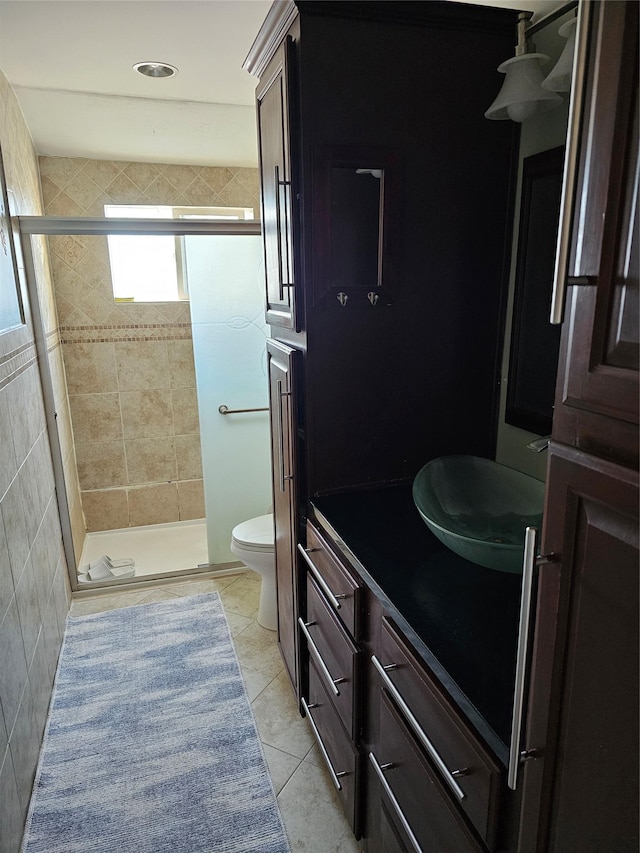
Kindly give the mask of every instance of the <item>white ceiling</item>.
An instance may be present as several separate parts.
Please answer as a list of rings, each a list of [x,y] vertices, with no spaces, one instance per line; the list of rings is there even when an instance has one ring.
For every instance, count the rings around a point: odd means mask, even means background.
[[[271,5],[271,0],[0,0],[0,67],[14,87],[39,154],[142,161],[237,166],[257,166],[254,96],[256,81],[241,66]],[[558,0],[484,0],[485,4],[535,11],[534,21],[562,3]],[[133,72],[132,66],[139,61],[161,61],[177,66],[180,72],[173,78],[149,79]]]

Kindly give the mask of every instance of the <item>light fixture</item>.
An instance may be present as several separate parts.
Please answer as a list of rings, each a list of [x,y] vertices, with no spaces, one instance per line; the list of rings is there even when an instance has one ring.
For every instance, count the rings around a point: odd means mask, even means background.
[[[559,35],[568,40],[556,64],[547,77],[543,80],[542,85],[544,89],[555,92],[569,92],[571,88],[572,73],[573,67],[573,59],[575,47],[577,26],[577,18],[574,18],[564,23],[558,30]]]
[[[532,16],[532,12],[520,12],[518,16],[517,29],[518,39],[514,57],[503,62],[497,70],[505,75],[504,83],[495,100],[484,114],[486,118],[496,120],[510,119],[516,122],[523,122],[532,115],[555,108],[563,102],[561,97],[554,92],[542,89],[543,76],[540,64],[548,60],[548,55],[527,51],[526,36],[526,23]],[[531,51],[535,51],[535,46],[530,44]]]
[[[150,61],[137,62],[132,69],[144,76],[155,78],[166,78],[174,76],[179,72],[176,67],[166,63]]]

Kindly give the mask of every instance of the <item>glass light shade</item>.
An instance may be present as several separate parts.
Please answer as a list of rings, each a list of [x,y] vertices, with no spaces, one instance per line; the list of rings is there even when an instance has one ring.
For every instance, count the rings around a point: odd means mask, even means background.
[[[576,39],[577,19],[574,18],[561,26],[558,32],[563,37],[568,39],[562,53],[553,69],[541,84],[544,89],[555,92],[570,92],[573,67],[573,59]]]
[[[503,85],[495,100],[484,114],[486,118],[496,120],[510,119],[517,122],[522,122],[533,115],[559,106],[562,102],[562,98],[553,92],[542,89],[541,85],[543,78],[540,62],[549,60],[545,54],[529,53],[514,57],[504,62],[498,67],[498,71],[506,75]]]

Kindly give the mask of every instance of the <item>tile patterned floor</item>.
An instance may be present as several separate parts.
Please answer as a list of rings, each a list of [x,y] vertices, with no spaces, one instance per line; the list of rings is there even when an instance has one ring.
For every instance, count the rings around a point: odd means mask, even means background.
[[[308,853],[358,853],[362,848],[355,840],[345,819],[307,721],[301,717],[277,647],[275,632],[265,630],[256,621],[260,584],[260,577],[252,571],[244,574],[205,580],[197,578],[164,583],[160,586],[138,586],[131,591],[86,595],[73,601],[70,615],[84,615],[120,607],[166,600],[187,595],[219,591],[223,603],[275,790],[292,850]]]

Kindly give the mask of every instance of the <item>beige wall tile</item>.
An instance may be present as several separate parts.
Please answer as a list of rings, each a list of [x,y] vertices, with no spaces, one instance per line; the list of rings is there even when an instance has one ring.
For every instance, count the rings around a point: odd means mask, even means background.
[[[125,528],[129,526],[129,515],[126,489],[113,489],[101,491],[86,491],[82,493],[82,500],[87,529],[90,532],[113,529]]]
[[[205,518],[204,491],[202,479],[188,481],[179,481],[177,485],[178,489],[179,513],[179,517],[180,521],[195,519]]]
[[[29,540],[27,522],[23,500],[23,495],[19,477],[15,477],[0,502],[0,514],[3,524],[0,528],[0,533],[5,536],[14,585],[17,586],[28,556],[30,544]]]
[[[64,192],[84,211],[88,206],[92,204],[102,191],[100,187],[93,181],[89,175],[82,171],[80,171],[66,184]]]
[[[78,174],[79,166],[77,158],[57,157],[43,156],[39,158],[39,165],[40,171],[50,179],[54,184],[60,188],[64,188],[69,181]]]
[[[51,372],[53,388],[54,402],[56,406],[60,405],[67,395],[66,377],[65,376],[61,345],[57,344],[48,351],[49,364]]]
[[[176,189],[180,193],[184,193],[189,185],[193,182],[198,173],[195,168],[187,165],[167,165],[163,172],[165,177]]]
[[[67,608],[65,595],[56,599],[55,621],[49,624],[47,603],[54,587],[51,582],[60,559],[60,527],[53,496],[50,449],[45,430],[44,409],[38,365],[32,359],[34,334],[25,295],[26,322],[23,326],[0,336],[0,355],[9,357],[3,361],[3,378],[9,381],[0,391],[0,696],[0,848],[18,850],[37,761],[47,707],[60,646],[59,617],[64,618]],[[12,192],[18,215],[39,215],[43,212],[37,157],[17,100],[5,76],[0,71],[0,139],[7,186]],[[46,239],[37,237],[32,241],[35,283],[49,349],[55,344],[55,332],[58,324]],[[53,212],[77,212],[72,199],[58,188],[66,184],[78,168],[77,162],[49,163],[49,178],[43,182],[48,198],[57,202]],[[57,380],[57,403],[64,399],[59,368],[52,366]]]
[[[5,397],[9,410],[13,440],[18,466],[24,460],[45,425],[44,406],[37,365],[33,363],[24,371],[16,376],[5,388]]]
[[[65,398],[57,407],[57,414],[56,423],[63,461],[65,464],[69,457],[73,455],[73,465],[75,468],[75,459],[73,433],[68,398]],[[70,472],[65,472],[65,480],[66,478]]]
[[[79,489],[76,495],[68,495],[72,538],[76,561],[80,560],[86,537],[86,529],[81,497]]]
[[[130,522],[131,526],[135,526],[171,522],[179,520],[178,506],[177,487],[175,483],[166,483],[128,490]]]
[[[143,163],[137,162],[127,163],[123,171],[126,176],[142,191],[146,191],[149,186],[162,171],[162,166],[158,164]]]
[[[103,393],[118,390],[118,377],[114,347],[114,343],[93,343],[89,344],[63,344],[63,353],[69,394]]]
[[[185,191],[184,194],[187,204],[197,206],[214,206],[218,205],[220,196],[216,190],[200,176],[197,176]]]
[[[176,455],[173,437],[150,439],[134,439],[125,441],[125,448],[129,485],[135,485],[149,483],[160,483],[175,480],[177,476]]]
[[[235,177],[217,194],[221,204],[228,206],[253,206],[255,199],[255,192],[245,186],[238,178]]]
[[[171,382],[166,341],[133,342],[128,341],[114,344],[117,366],[119,387],[121,391],[146,390],[170,388]]]
[[[202,464],[200,442],[200,438],[197,433],[196,435],[181,435],[175,436],[175,448],[177,463],[178,475],[178,479],[183,480],[197,479],[202,477]]]
[[[0,389],[0,498],[3,496],[15,476],[18,467],[12,434],[13,430],[10,409],[10,403],[12,396],[8,389],[9,385]]]
[[[116,203],[123,204],[128,204],[145,203],[142,196],[142,192],[136,184],[132,181],[123,173],[119,173],[106,188],[106,192]]]
[[[199,433],[199,423],[197,393],[195,388],[184,388],[171,391],[173,414],[174,431],[176,435],[182,435]]]
[[[122,420],[125,439],[137,439],[142,438],[165,437],[173,434],[173,425],[171,392],[167,390],[155,390],[151,391],[129,391],[121,393]]]
[[[121,486],[126,482],[126,469],[124,444],[121,440],[116,441],[76,443],[77,468],[80,485],[83,491]]]
[[[123,438],[122,420],[120,406],[120,395],[114,393],[71,395],[69,399],[73,426],[74,439],[79,443],[112,441]]]
[[[206,167],[200,171],[200,176],[216,193],[220,193],[233,177],[233,173],[229,168],[223,167]]]
[[[180,340],[168,341],[167,344],[169,367],[172,388],[196,388],[193,348],[193,343],[191,339],[186,340]]]
[[[115,161],[94,160],[90,159],[86,160],[82,170],[104,191],[127,166],[127,162]]]

